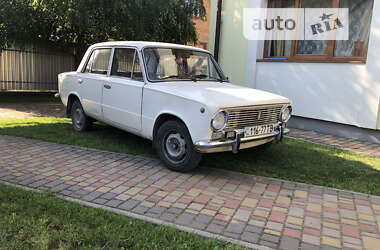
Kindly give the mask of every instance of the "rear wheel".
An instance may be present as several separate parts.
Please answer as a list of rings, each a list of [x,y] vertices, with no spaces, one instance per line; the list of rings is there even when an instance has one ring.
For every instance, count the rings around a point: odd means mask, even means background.
[[[91,126],[92,125],[92,121],[91,118],[87,117],[85,114],[81,104],[79,100],[75,100],[72,105],[71,110],[71,114],[73,127],[76,131],[80,132],[88,130]]]
[[[185,172],[191,171],[197,167],[201,159],[201,154],[195,150],[191,137],[185,125],[181,122],[177,120],[170,120],[161,125],[161,126],[158,130],[155,142],[155,147],[157,152],[161,159],[165,164],[168,168],[174,171]]]

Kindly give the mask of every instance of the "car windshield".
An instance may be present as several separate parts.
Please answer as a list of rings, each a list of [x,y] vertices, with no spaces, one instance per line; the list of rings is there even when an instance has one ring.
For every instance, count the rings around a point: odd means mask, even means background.
[[[179,81],[183,80],[202,81],[226,81],[226,78],[221,71],[214,60],[209,53],[192,50],[167,48],[146,48],[144,51],[144,57],[148,79],[151,81]]]

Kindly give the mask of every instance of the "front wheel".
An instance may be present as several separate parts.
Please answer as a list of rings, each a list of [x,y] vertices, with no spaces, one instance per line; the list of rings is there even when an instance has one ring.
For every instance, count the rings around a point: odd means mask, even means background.
[[[89,129],[90,128],[92,124],[92,120],[88,117],[85,114],[81,104],[79,100],[75,100],[72,105],[71,110],[71,114],[73,127],[76,131],[81,132],[82,132]]]
[[[181,172],[187,172],[195,169],[198,165],[201,159],[201,154],[195,150],[191,137],[185,125],[181,122],[177,120],[170,120],[161,125],[161,126],[158,130],[155,142],[155,147],[157,152],[161,159],[170,170]]]

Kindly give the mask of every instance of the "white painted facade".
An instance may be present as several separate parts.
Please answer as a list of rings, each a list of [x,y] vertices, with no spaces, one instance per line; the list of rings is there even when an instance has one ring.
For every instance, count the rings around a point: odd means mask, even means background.
[[[351,125],[371,129],[380,129],[380,1],[375,1],[374,5],[368,54],[367,63],[332,63],[256,62],[263,57],[263,42],[246,40],[240,30],[232,36],[231,23],[236,24],[236,18],[243,10],[230,4],[229,0],[224,0],[222,19],[221,36],[220,63],[223,70],[227,68],[227,73],[235,84],[234,80],[241,78],[241,73],[235,69],[244,67],[245,75],[245,82],[240,82],[236,84],[244,84],[249,87],[272,92],[287,97],[294,102],[294,114],[298,116]],[[231,51],[224,52],[230,42],[224,40],[223,32],[228,32],[232,40],[240,42],[233,48],[238,51],[244,50],[245,58],[231,56],[225,59],[224,53],[231,55]],[[268,0],[251,0],[251,9],[266,6]],[[215,21],[211,20],[210,37],[214,37],[215,31]],[[216,0],[212,0],[212,9],[216,10]],[[236,14],[234,20],[228,19],[232,12]],[[243,24],[240,18],[239,25]],[[233,75],[240,74],[239,78]],[[214,45],[212,40],[209,45]],[[211,52],[214,46],[210,46]],[[233,66],[229,66],[232,62]]]

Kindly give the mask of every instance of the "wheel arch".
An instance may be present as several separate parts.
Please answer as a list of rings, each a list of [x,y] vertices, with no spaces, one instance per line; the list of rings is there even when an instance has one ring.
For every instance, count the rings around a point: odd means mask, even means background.
[[[153,135],[152,137],[153,145],[156,140],[156,136],[159,128],[160,128],[161,125],[170,120],[176,120],[184,124],[188,130],[191,136],[189,129],[183,119],[182,119],[177,115],[169,113],[161,113],[156,119],[153,128]]]
[[[174,121],[177,123],[183,123],[182,131],[185,128],[188,132],[188,138],[190,145],[192,142],[192,137],[188,127],[184,121],[179,116],[172,114],[168,113],[164,113],[159,115],[156,120],[154,127],[153,146],[156,150],[160,157],[160,158],[166,165],[169,169],[180,172],[187,172],[192,170],[198,166],[200,161],[201,161],[202,155],[200,152],[196,151],[193,146],[187,147],[183,155],[182,154],[180,159],[174,159],[169,156],[167,152],[165,154],[165,146],[160,145],[161,141],[158,137],[159,132],[161,135],[160,127],[168,121]],[[165,133],[167,131],[162,131]],[[176,157],[175,155],[171,157]]]
[[[74,93],[70,93],[68,97],[67,107],[66,109],[66,113],[67,117],[71,118],[71,108],[74,101],[76,100],[80,101],[80,99],[77,94]]]

